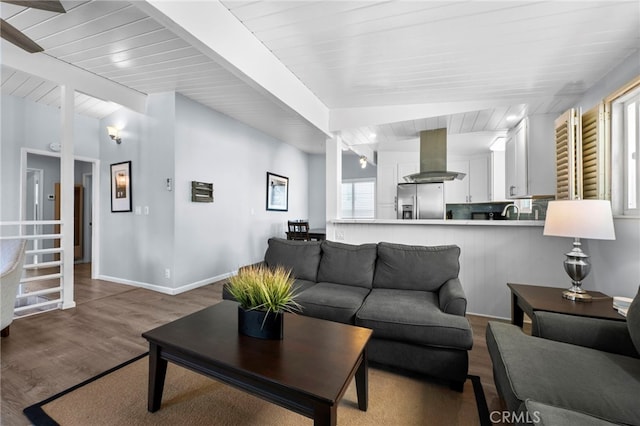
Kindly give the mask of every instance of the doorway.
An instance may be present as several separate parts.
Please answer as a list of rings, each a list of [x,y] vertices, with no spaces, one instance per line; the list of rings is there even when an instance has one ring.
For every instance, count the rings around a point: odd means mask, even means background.
[[[84,190],[83,185],[75,184],[74,189],[74,261],[84,260],[84,240],[83,236],[84,232]],[[54,220],[61,220],[61,192],[60,183],[56,182],[54,185],[55,208],[54,206]],[[55,233],[60,233],[60,225],[55,225]],[[60,247],[60,240],[55,240],[54,247]],[[59,260],[59,254],[56,254],[56,260]]]
[[[32,221],[42,220],[43,216],[43,181],[44,171],[41,169],[27,168],[26,179],[26,199],[25,220]],[[42,234],[42,225],[34,225],[34,234]],[[33,242],[33,249],[36,250],[40,249],[41,242],[36,238]],[[34,254],[33,259],[33,264],[39,264],[41,261],[41,256]]]
[[[100,160],[90,158],[85,158],[76,156],[74,160],[75,191],[74,214],[76,224],[74,231],[74,255],[75,263],[84,263],[88,264],[91,276],[96,277],[99,272],[98,242],[99,220],[99,198],[92,195],[98,193]],[[56,194],[55,184],[60,182],[60,153],[22,148],[22,161],[21,212],[20,217],[24,220],[34,220],[36,216],[40,220],[54,220],[59,209],[55,206],[60,200],[59,194]],[[39,263],[54,261],[54,254],[42,254],[38,260]],[[39,241],[40,249],[53,248],[54,240]],[[38,212],[34,213],[36,186],[37,181]],[[44,233],[50,233],[54,231],[52,225],[45,225]],[[83,202],[78,202],[81,195]]]

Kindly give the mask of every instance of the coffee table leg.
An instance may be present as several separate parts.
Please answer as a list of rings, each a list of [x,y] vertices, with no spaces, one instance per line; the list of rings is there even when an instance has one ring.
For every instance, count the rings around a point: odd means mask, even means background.
[[[357,370],[355,375],[356,381],[356,386],[358,402],[358,406],[361,411],[366,411],[368,407],[368,365],[366,349],[365,347],[362,354],[362,360]]]
[[[167,365],[167,360],[162,359],[160,356],[160,349],[156,344],[150,343],[149,356],[149,373],[148,396],[148,411],[153,412],[157,411],[161,405],[164,384],[166,375]]]
[[[337,422],[337,406],[323,405],[316,405],[314,412],[314,426],[336,426]]]

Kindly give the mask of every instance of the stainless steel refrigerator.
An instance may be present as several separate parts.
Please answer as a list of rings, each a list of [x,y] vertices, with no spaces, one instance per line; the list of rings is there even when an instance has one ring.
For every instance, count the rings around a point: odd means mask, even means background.
[[[398,184],[397,193],[397,219],[445,219],[444,188],[444,183],[404,183]]]

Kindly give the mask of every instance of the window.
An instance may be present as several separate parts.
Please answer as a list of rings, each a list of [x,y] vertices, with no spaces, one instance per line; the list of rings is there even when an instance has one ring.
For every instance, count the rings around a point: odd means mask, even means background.
[[[640,79],[630,85],[620,94],[614,95],[610,99],[612,160],[612,171],[613,175],[612,190],[612,201],[615,208],[614,213],[633,216],[640,216],[640,161],[639,157],[640,145]]]
[[[343,181],[342,186],[342,210],[341,214],[342,218],[368,218],[373,219],[375,216],[375,179],[367,179],[365,180],[353,180]]]
[[[624,125],[626,136],[624,146],[625,170],[627,189],[626,187],[624,203],[625,212],[638,209],[638,192],[639,188],[638,181],[639,172],[638,161],[638,144],[639,137],[638,127],[640,120],[640,94],[636,94],[632,99],[625,103],[624,108]]]

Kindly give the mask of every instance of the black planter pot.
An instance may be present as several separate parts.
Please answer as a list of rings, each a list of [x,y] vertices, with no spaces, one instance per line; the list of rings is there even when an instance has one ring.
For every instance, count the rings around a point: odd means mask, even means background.
[[[282,313],[276,313],[257,310],[246,310],[239,306],[238,309],[238,329],[240,333],[249,336],[264,339],[270,339],[279,340],[283,339],[283,317]]]

